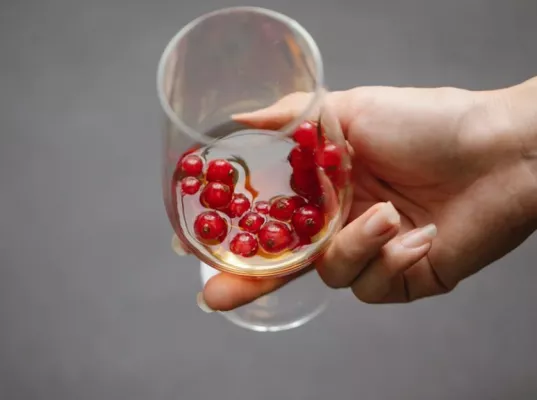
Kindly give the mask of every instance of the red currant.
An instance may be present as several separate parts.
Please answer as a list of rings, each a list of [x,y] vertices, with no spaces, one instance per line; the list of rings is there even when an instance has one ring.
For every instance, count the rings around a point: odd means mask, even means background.
[[[222,182],[230,186],[234,184],[235,171],[231,163],[226,160],[222,159],[216,159],[210,161],[207,166],[206,177],[207,181],[212,182]]]
[[[338,168],[331,170],[327,170],[326,173],[327,176],[336,188],[340,188],[344,187],[347,182],[349,178],[349,171]]]
[[[291,199],[293,201],[295,208],[299,208],[306,204],[308,202],[303,197],[296,195],[294,196],[292,196]]]
[[[181,163],[181,169],[183,173],[187,176],[191,176],[195,177],[199,176],[202,172],[203,168],[203,160],[198,155],[190,154],[182,158]]]
[[[198,145],[194,145],[188,149],[188,150],[183,153],[182,157],[186,157],[186,156],[195,152],[201,148],[201,145],[197,144]]]
[[[317,126],[309,121],[306,121],[299,125],[299,126],[295,131],[293,135],[294,141],[298,143],[301,147],[313,150],[317,147],[318,140],[317,137]]]
[[[187,176],[181,180],[181,189],[183,194],[193,195],[193,194],[197,193],[201,186],[201,184],[200,180],[195,177],[191,176]]]
[[[181,166],[183,159],[187,157],[189,155],[198,151],[201,146],[200,145],[197,145],[193,146],[184,152],[179,158],[177,162],[177,169],[180,171],[182,171],[182,166]],[[176,153],[171,152],[170,156]]]
[[[233,195],[231,188],[227,185],[223,183],[219,182],[209,182],[204,188],[201,193],[200,199],[203,205],[209,208],[216,209],[223,209],[227,207],[230,203]]]
[[[296,208],[296,204],[291,198],[287,197],[280,197],[275,199],[272,204],[269,212],[270,216],[276,219],[283,221],[289,221],[292,215]]]
[[[316,171],[301,171],[297,170],[293,172],[291,179],[291,186],[294,191],[298,194],[303,196],[307,198],[308,197],[313,195],[317,195],[321,193],[321,188],[319,179]]]
[[[259,244],[265,252],[273,254],[280,253],[288,249],[292,241],[292,233],[286,224],[276,221],[269,221],[261,228],[258,234]]]
[[[324,225],[324,218],[323,213],[316,207],[311,205],[307,205],[298,209],[293,215],[292,220],[292,224],[297,234],[302,237],[303,236],[312,237],[321,231]]]
[[[325,193],[321,191],[321,192],[309,195],[308,198],[308,203],[317,207],[322,210],[325,210],[326,202],[326,197]]]
[[[288,156],[288,160],[291,166],[295,170],[310,170],[315,168],[315,157],[313,151],[309,149],[300,147],[301,146],[295,146],[291,151]]]
[[[312,240],[310,237],[306,236],[298,236],[297,234],[297,240],[294,241],[292,248],[294,250],[298,249],[298,248],[312,244]]]
[[[227,234],[227,230],[228,228],[227,223],[216,211],[206,211],[197,216],[194,223],[194,230],[197,238],[203,242],[222,242]]]
[[[235,217],[240,217],[251,208],[251,204],[248,198],[243,194],[234,194],[230,204],[228,208],[230,217],[234,218]]]
[[[230,241],[230,248],[231,252],[237,255],[244,257],[250,257],[254,256],[257,252],[258,248],[258,243],[256,238],[250,233],[243,232],[238,234]]]
[[[244,230],[253,233],[257,233],[265,222],[265,217],[257,213],[253,212],[249,212],[245,214],[242,217],[239,222],[239,227]]]
[[[323,147],[316,152],[316,164],[326,170],[334,170],[340,168],[342,161],[342,152],[341,148],[332,143],[326,143]]]
[[[254,204],[254,208],[258,213],[263,214],[269,214],[270,210],[270,204],[266,201],[259,201]]]

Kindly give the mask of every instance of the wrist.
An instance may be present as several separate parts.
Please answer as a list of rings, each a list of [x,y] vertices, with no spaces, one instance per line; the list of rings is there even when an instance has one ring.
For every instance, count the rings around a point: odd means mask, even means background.
[[[537,77],[516,86],[487,93],[487,111],[491,126],[491,135],[502,157],[497,161],[500,168],[507,168],[510,172],[510,181],[517,184],[516,200],[523,211],[523,217],[537,229]]]

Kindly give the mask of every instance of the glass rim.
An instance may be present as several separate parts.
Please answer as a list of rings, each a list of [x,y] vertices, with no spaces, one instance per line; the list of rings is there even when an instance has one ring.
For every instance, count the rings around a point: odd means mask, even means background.
[[[298,22],[294,19],[284,14],[266,8],[251,6],[238,6],[219,9],[211,12],[206,13],[192,20],[182,28],[174,35],[165,48],[160,58],[157,70],[157,91],[160,104],[168,119],[182,131],[195,140],[205,144],[213,142],[214,139],[210,140],[201,132],[187,125],[177,114],[173,109],[165,93],[164,82],[166,67],[171,54],[179,42],[195,28],[205,21],[215,16],[227,13],[244,11],[256,13],[264,15],[279,21],[295,30],[305,42],[312,55],[316,69],[314,76],[315,82],[315,89],[310,93],[314,93],[312,97],[299,115],[275,133],[275,138],[287,137],[292,132],[304,121],[317,106],[324,92],[324,76],[322,56],[318,47],[315,41],[309,32]]]

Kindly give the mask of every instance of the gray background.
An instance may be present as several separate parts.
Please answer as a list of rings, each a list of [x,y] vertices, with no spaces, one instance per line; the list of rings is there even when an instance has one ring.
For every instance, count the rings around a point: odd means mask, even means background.
[[[347,399],[372,400],[537,399],[537,278],[535,237],[516,252],[463,284],[451,295],[403,306],[367,306],[342,293],[324,315],[302,329],[280,334],[256,334],[235,327],[217,315],[207,315],[196,309],[195,298],[199,286],[197,263],[192,259],[179,259],[170,251],[170,230],[160,198],[159,157],[160,114],[155,91],[155,68],[162,49],[178,28],[203,12],[238,3],[220,0],[2,0],[0,10],[0,399],[5,400],[143,400],[198,400]],[[473,88],[492,88],[512,84],[537,74],[537,0],[267,0],[248,3],[273,8],[299,19],[317,40],[325,58],[328,84],[337,89],[363,84],[452,85]]]

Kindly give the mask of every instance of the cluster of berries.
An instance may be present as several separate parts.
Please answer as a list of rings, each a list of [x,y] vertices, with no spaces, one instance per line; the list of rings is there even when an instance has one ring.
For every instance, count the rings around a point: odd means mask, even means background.
[[[292,196],[276,196],[269,201],[257,201],[252,204],[246,194],[235,192],[236,171],[231,163],[224,159],[214,159],[206,163],[198,154],[186,154],[179,162],[178,168],[182,178],[180,183],[182,195],[193,195],[201,191],[199,198],[206,210],[197,215],[194,221],[194,232],[198,240],[207,244],[223,243],[230,231],[227,220],[219,213],[227,215],[240,230],[229,242],[229,251],[243,257],[251,257],[259,253],[259,249],[269,254],[278,254],[310,242],[325,226],[325,216],[321,206],[315,201],[323,194],[316,170],[320,166],[333,182],[337,181],[342,158],[341,149],[325,140],[320,144],[316,124],[305,122],[299,126],[292,137],[297,144],[291,151],[288,158],[293,171],[290,184],[297,195]]]

